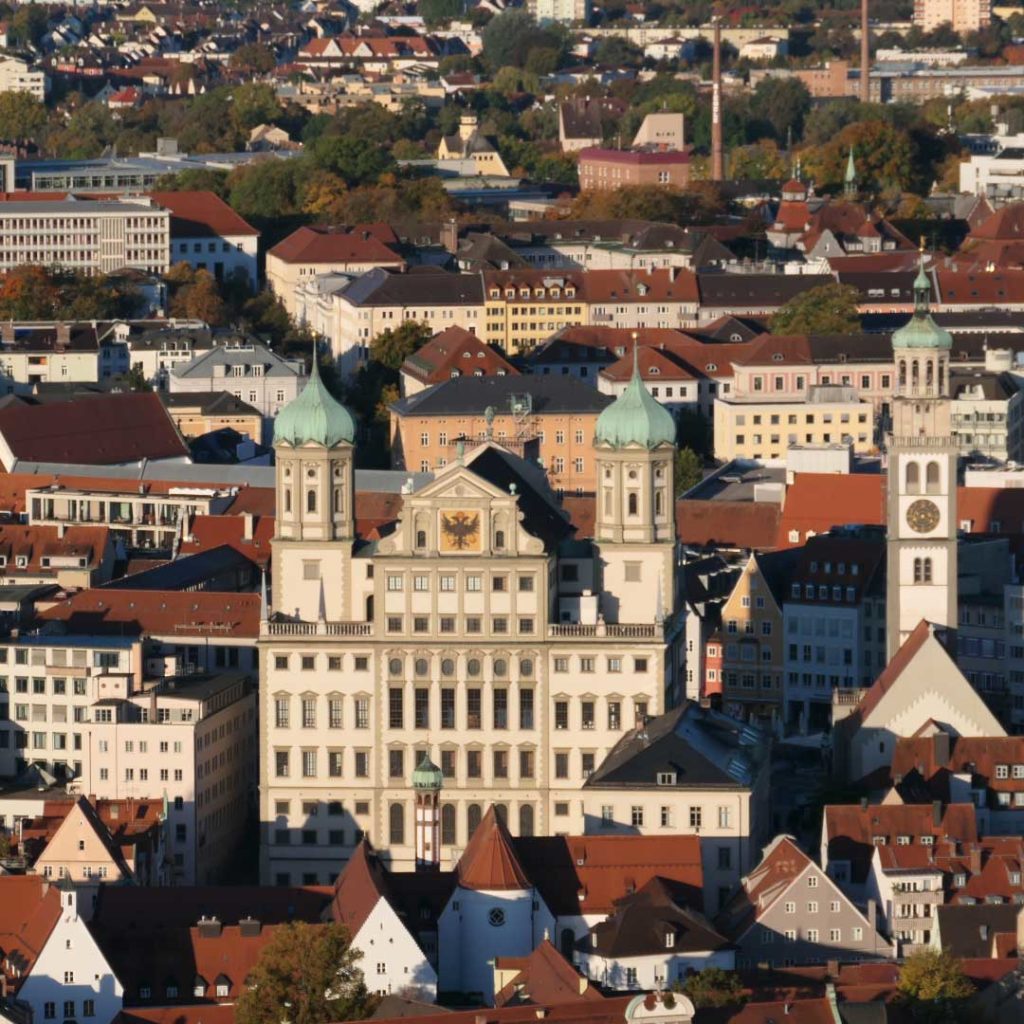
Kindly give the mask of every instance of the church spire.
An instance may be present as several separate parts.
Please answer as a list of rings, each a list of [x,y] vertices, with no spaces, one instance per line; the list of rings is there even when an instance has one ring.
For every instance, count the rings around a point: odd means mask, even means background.
[[[844,194],[850,200],[856,196],[858,189],[856,166],[854,156],[854,148],[851,144],[849,151],[847,165],[844,177]]]

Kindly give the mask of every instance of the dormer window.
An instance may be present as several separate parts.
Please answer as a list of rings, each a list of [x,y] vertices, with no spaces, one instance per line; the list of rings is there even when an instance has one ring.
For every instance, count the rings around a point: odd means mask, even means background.
[[[665,948],[670,949],[675,947],[676,936],[674,931],[668,931],[665,935]]]
[[[500,298],[500,289],[496,288],[492,288],[489,293],[489,298],[496,299]]]
[[[140,986],[139,991],[139,999],[147,1000],[151,998],[151,988],[148,986]]]
[[[708,372],[714,372],[718,370],[717,364],[713,363],[707,363],[705,369]]]
[[[565,294],[567,298],[572,298],[576,295],[574,287],[566,287]]]
[[[953,883],[955,887],[959,888],[966,885],[967,878],[965,873],[955,873]]]
[[[995,779],[1005,779],[1009,778],[1009,766],[1005,764],[997,764],[995,770]]]
[[[920,844],[924,846],[934,846],[934,836],[930,835],[921,835],[920,838]]]
[[[23,555],[17,555],[15,562],[17,568],[26,568],[28,564],[28,560],[27,556]]]
[[[897,835],[897,845],[902,846],[909,846],[911,843],[911,836],[907,835]]]
[[[676,784],[677,776],[676,772],[672,771],[662,771],[657,773],[657,784],[660,786],[671,786]]]

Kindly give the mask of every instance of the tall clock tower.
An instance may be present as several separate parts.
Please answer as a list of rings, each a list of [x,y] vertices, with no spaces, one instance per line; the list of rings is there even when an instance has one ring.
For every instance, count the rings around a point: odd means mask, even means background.
[[[922,258],[919,273],[914,283],[915,309],[912,319],[893,334],[895,377],[891,433],[888,445],[887,507],[887,645],[890,658],[922,619],[954,628],[957,618],[957,447],[951,432],[951,405],[949,395],[950,334],[936,325],[929,312],[930,283]]]

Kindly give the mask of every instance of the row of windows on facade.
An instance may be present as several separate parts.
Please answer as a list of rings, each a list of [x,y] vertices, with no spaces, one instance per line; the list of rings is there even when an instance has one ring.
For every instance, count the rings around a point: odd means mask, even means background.
[[[587,443],[585,430],[575,429],[573,433],[573,440],[576,445],[583,445]],[[557,429],[554,433],[554,443],[560,446],[566,443],[567,431]],[[446,447],[450,441],[447,431],[439,431],[437,438],[438,446]],[[419,436],[421,446],[430,447],[430,432],[422,431]],[[546,443],[546,431],[538,430],[535,435],[536,440],[542,445]],[[499,431],[496,436],[500,439],[506,435]],[[463,437],[465,432],[460,432],[459,437]]]
[[[484,690],[472,687],[464,689],[464,712],[462,728],[483,729]],[[387,713],[388,729],[404,729],[408,721],[406,688],[393,687],[388,690]],[[509,690],[495,687],[491,692],[490,724],[493,729],[502,730],[509,728],[511,723]],[[411,724],[415,728],[429,728],[431,724],[431,697],[429,688],[414,688]],[[456,688],[441,688],[439,704],[439,724],[442,729],[458,728]],[[532,730],[535,726],[535,690],[521,688],[518,692],[517,723],[520,730]],[[572,724],[583,730],[595,730],[598,720],[597,712],[598,702],[594,699],[583,699],[578,702],[578,714]],[[312,694],[299,697],[300,719],[302,729],[317,729],[319,698]],[[279,695],[274,697],[274,725],[279,729],[292,728],[292,696]],[[330,729],[342,729],[344,725],[344,697],[330,695],[326,700],[327,724]],[[556,731],[570,730],[570,700],[556,699],[553,703],[553,722]],[[357,729],[370,729],[370,697],[354,697],[354,724]],[[621,700],[606,700],[607,729],[619,732],[623,722]],[[634,713],[637,723],[646,719],[648,705],[647,700],[634,699]]]
[[[502,593],[511,591],[512,577],[507,573],[495,572],[489,575],[489,590],[493,593]],[[389,572],[386,576],[386,590],[390,592],[402,592],[408,587],[408,574]],[[535,591],[536,574],[519,573],[514,576],[515,588],[520,593],[531,593]],[[479,573],[465,573],[462,578],[464,588],[466,592],[483,592],[484,575]],[[411,579],[413,592],[431,592],[432,573],[413,573]],[[439,573],[437,577],[438,589],[442,592],[457,592],[458,575],[450,573]],[[426,531],[418,531],[416,547],[426,547]]]
[[[789,943],[794,943],[801,940],[814,943],[821,942],[821,930],[814,928],[783,929],[782,938]],[[761,933],[762,943],[769,946],[779,941],[780,934],[766,928]],[[829,944],[837,944],[843,942],[843,928],[831,928],[827,930]],[[851,931],[851,939],[856,942],[863,941],[865,930],[861,927],[853,927]]]
[[[233,246],[230,242],[220,241],[220,251],[227,253],[233,251],[242,251],[243,247],[241,243],[237,243]],[[186,242],[179,242],[177,245],[178,250],[182,255],[188,252],[190,243]],[[212,253],[216,252],[218,243],[213,241],[206,243],[207,247],[206,251]],[[201,253],[203,243],[197,242],[191,243],[193,253]]]
[[[834,443],[831,432],[826,432],[817,437],[811,433],[805,433],[803,443],[810,444],[822,443],[827,444]],[[861,433],[856,436],[844,432],[835,440],[843,444],[852,444],[855,440],[862,445],[868,442],[868,433]],[[771,434],[766,442],[771,445],[783,445],[781,435]],[[789,433],[786,438],[785,445],[792,445],[800,443],[798,435],[794,433]],[[756,445],[765,443],[764,436],[758,433],[751,436],[751,444]],[[737,446],[746,444],[746,437],[742,434],[737,434],[734,442]],[[757,459],[765,457],[763,453],[755,451],[751,457]]]
[[[518,779],[536,779],[536,753],[535,749],[521,748],[515,751],[504,749],[492,749],[490,779],[508,780],[512,777],[510,767],[514,763],[518,764]],[[388,749],[387,754],[387,774],[389,779],[405,781],[408,768],[421,760],[422,752],[414,751],[412,758],[406,758],[406,749]],[[483,780],[485,751],[471,748],[463,750],[464,778]],[[320,778],[320,749],[305,748],[300,751],[301,778]],[[444,748],[439,755],[441,775],[447,779],[458,779],[459,751]],[[327,749],[327,778],[344,778],[345,752],[343,748]],[[555,751],[553,755],[553,778],[568,779],[573,777],[570,766],[572,751]],[[371,750],[354,750],[353,755],[353,778],[370,778]],[[291,774],[292,751],[288,749],[274,749],[275,777],[288,779]],[[589,778],[596,768],[597,755],[596,751],[579,751],[579,777]]]
[[[758,676],[753,673],[739,673],[732,671],[722,671],[720,680],[729,687],[739,686],[744,689],[749,690],[757,687]],[[774,689],[778,683],[778,678],[772,673],[765,673],[760,678],[760,687],[764,690]],[[710,667],[707,671],[707,682],[712,683],[719,681],[719,671]]]
[[[592,673],[596,671],[598,658],[588,655],[576,656],[576,668],[583,673]],[[439,664],[441,677],[454,679],[458,670],[457,660],[453,658],[442,658]],[[298,656],[299,668],[304,671],[315,671],[321,667],[318,655],[304,654]],[[605,657],[603,665],[606,672],[620,673],[628,660],[618,655]],[[521,658],[518,662],[520,678],[533,679],[535,670],[535,663],[533,658]],[[557,673],[569,673],[573,658],[559,655],[552,659],[553,671]],[[276,654],[274,658],[274,671],[290,671],[292,655]],[[498,679],[507,674],[508,663],[498,657],[491,662],[491,674]],[[643,674],[649,671],[649,659],[644,656],[633,656],[632,661],[633,672]],[[481,674],[482,664],[478,659],[468,658],[465,665],[465,671],[468,676],[473,677]],[[413,661],[413,669],[416,676],[426,676],[431,671],[427,659],[419,658]],[[369,655],[354,655],[353,660],[353,671],[369,671]],[[327,671],[342,671],[344,658],[340,655],[327,655]],[[393,675],[401,675],[405,670],[398,659],[389,659],[389,672]],[[357,705],[364,698],[356,698]]]
[[[868,424],[868,416],[866,412],[856,413],[856,418],[850,413],[840,413],[837,420],[835,413],[822,413],[820,421],[824,426],[836,422],[847,424],[853,422],[864,424]],[[781,425],[781,414],[770,414],[766,417],[760,413],[751,415],[751,422],[753,426],[761,425],[765,418],[770,425]],[[817,421],[817,413],[804,413],[802,420],[803,425],[814,425]],[[739,413],[735,415],[734,426],[746,426],[746,414]],[[788,425],[798,425],[798,414],[787,414],[786,421]]]
[[[47,665],[55,667],[88,667],[91,663],[92,667],[106,670],[119,667],[121,656],[119,651],[93,650],[91,662],[88,650],[80,649],[52,648],[18,647],[0,647],[0,664],[7,664],[11,662],[16,665]],[[9,654],[13,650],[13,659]]]
[[[68,1020],[76,1016],[77,1001],[73,1000],[64,1000],[63,1005],[63,1019]],[[56,1020],[57,1003],[49,1001],[43,1003],[43,1018],[47,1020]],[[95,1001],[91,999],[84,999],[81,1004],[82,1011],[81,1015],[86,1018],[91,1018],[95,1016]],[[64,984],[74,984],[75,971],[64,971]]]
[[[772,386],[771,390],[778,392],[788,391],[784,376],[774,376],[771,380]],[[758,376],[753,376],[751,382],[753,391],[758,392],[765,391],[765,378]],[[866,392],[872,389],[871,374],[861,374],[860,379],[860,388]],[[891,374],[885,373],[880,376],[880,388],[884,391],[888,391],[891,386]],[[806,377],[802,375],[796,375],[794,382],[795,390],[801,392],[805,390],[806,384]],[[849,374],[842,374],[837,383],[843,386],[853,386],[853,377]],[[831,375],[826,374],[821,376],[820,385],[832,385]],[[796,422],[794,417],[790,422]]]

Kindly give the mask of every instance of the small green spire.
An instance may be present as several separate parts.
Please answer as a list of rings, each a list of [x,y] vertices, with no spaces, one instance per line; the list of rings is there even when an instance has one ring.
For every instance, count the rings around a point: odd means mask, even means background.
[[[430,759],[425,751],[420,761],[414,770],[412,777],[413,789],[440,790],[443,786],[443,775],[440,769]]]
[[[925,269],[924,252],[919,255],[919,270],[913,284],[914,298],[914,313],[909,322],[893,333],[892,342],[894,349],[950,349],[952,342],[951,334],[936,324],[930,313],[930,304],[931,282]]]

